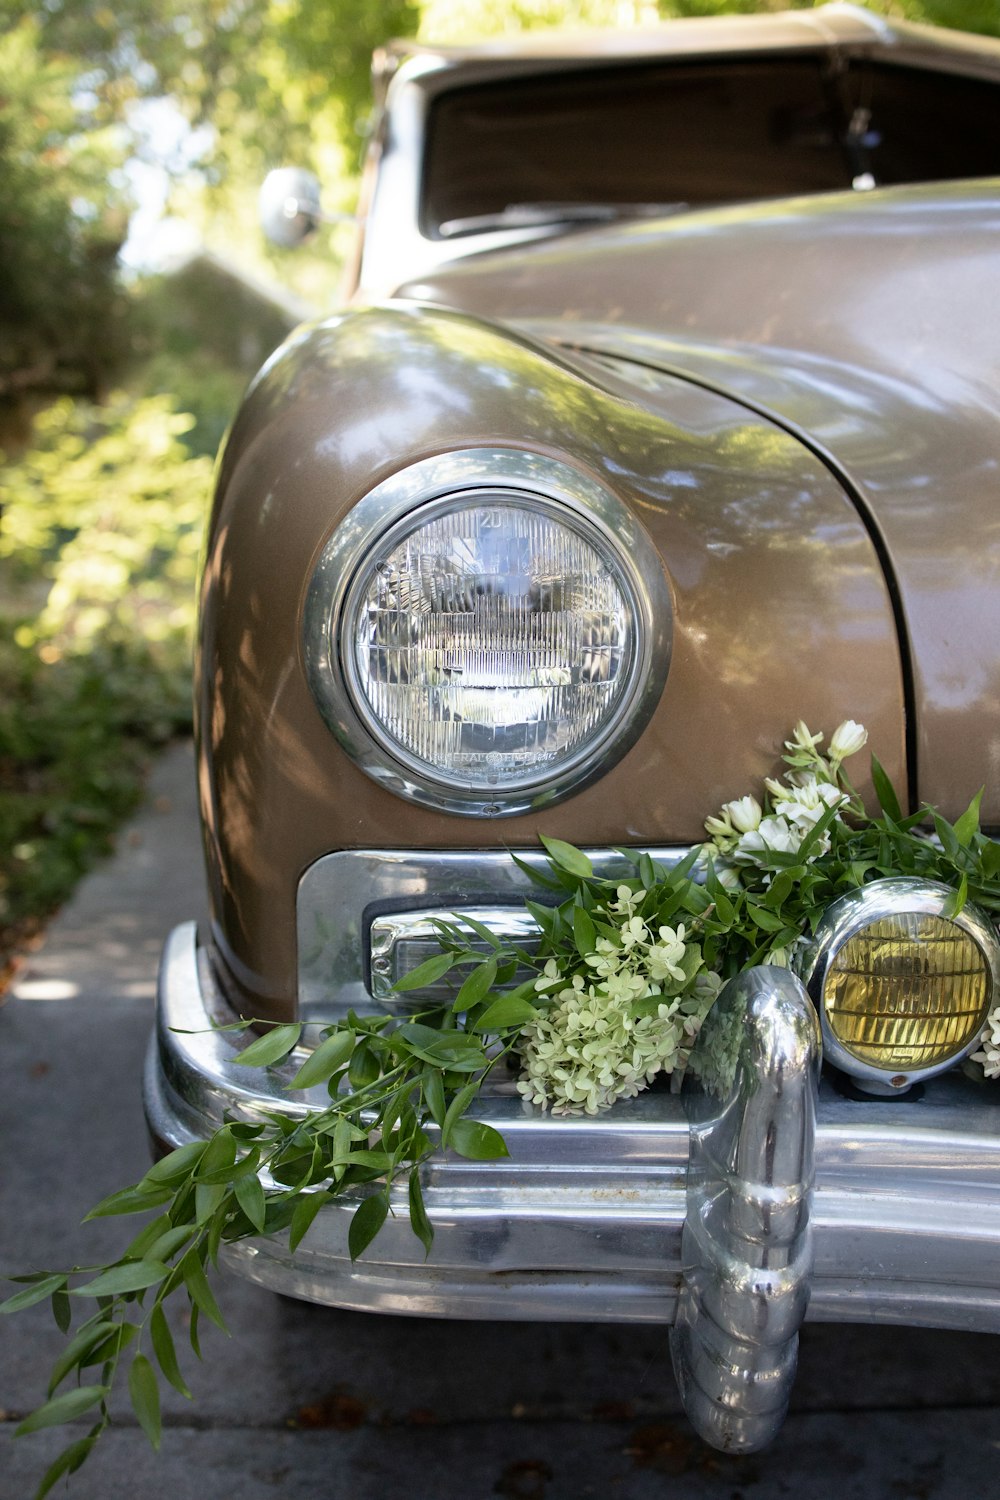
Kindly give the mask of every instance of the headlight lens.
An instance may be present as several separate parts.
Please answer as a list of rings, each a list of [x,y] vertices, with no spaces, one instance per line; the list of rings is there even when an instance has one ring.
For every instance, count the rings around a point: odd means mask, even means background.
[[[419,768],[477,787],[516,787],[538,781],[550,765],[566,762],[599,737],[620,703],[636,648],[636,619],[622,570],[599,544],[553,516],[498,495],[473,505],[450,507],[419,522],[364,570],[345,610],[348,682],[395,753]]]
[[[955,1063],[972,1050],[992,1004],[1000,967],[996,934],[988,920],[968,905],[956,916],[949,915],[953,894],[947,887],[907,877],[877,881],[831,906],[817,933],[817,949],[807,982],[821,1016],[827,1057],[866,1086],[880,1085],[894,1092]]]
[[[948,919],[923,913],[909,912],[873,921],[845,942],[831,964],[824,989],[824,1012],[832,1033],[852,1055],[876,1067],[892,1072],[920,1070],[961,1053],[976,1039],[989,1009],[989,976],[985,957],[970,935]]]
[[[329,724],[368,773],[413,800],[473,814],[525,811],[539,798],[556,800],[608,768],[636,739],[663,687],[669,644],[669,599],[660,561],[628,510],[606,490],[562,463],[521,453],[471,450],[422,462],[387,481],[357,506],[329,543],[311,587],[306,626],[306,650],[313,690]]]

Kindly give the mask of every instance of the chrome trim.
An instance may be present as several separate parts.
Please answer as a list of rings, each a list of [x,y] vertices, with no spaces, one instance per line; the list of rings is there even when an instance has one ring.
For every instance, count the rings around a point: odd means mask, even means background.
[[[364,772],[392,793],[425,806],[469,816],[512,816],[555,803],[600,777],[636,742],[658,701],[668,673],[672,628],[670,593],[658,554],[635,516],[616,495],[585,473],[549,457],[512,449],[470,448],[425,458],[391,475],[361,499],[328,538],[310,583],[305,604],[303,634],[306,669],[313,695],[328,727]],[[486,491],[505,501],[557,512],[616,566],[632,611],[636,637],[625,688],[612,716],[595,737],[558,764],[502,790],[457,785],[451,772],[437,773],[384,736],[370,714],[359,705],[345,622],[377,549],[392,545],[396,533],[414,529],[423,517],[482,498]]]
[[[990,989],[983,1020],[1000,992],[1000,944],[994,924],[968,902],[956,916],[945,910],[956,894],[950,886],[913,877],[892,877],[875,881],[834,901],[825,911],[803,963],[803,979],[821,1022],[825,1059],[858,1081],[860,1086],[876,1093],[901,1095],[915,1083],[949,1070],[975,1049],[980,1040],[980,1029],[967,1045],[947,1059],[926,1068],[903,1072],[897,1069],[878,1068],[853,1055],[833,1034],[826,1020],[823,998],[826,979],[832,960],[847,941],[868,924],[882,917],[916,912],[948,918],[970,935],[982,951],[989,973]]]
[[[436,851],[386,850],[339,851],[319,858],[301,877],[297,891],[298,1007],[303,1019],[334,1019],[350,1008],[369,1010],[377,997],[380,1009],[409,1008],[413,1001],[369,986],[364,964],[373,921],[388,913],[426,912],[430,907],[444,917],[485,906],[504,909],[504,920],[522,920],[526,896],[545,902],[546,895],[513,860],[509,849]],[[604,848],[586,850],[597,876],[617,879],[634,873],[635,867],[624,852]],[[670,866],[690,853],[686,847],[647,848],[654,863]],[[536,847],[514,851],[523,864],[542,873],[549,868],[543,851]]]
[[[813,1259],[810,1205],[813,1190],[816,1107],[821,1047],[815,1012],[801,983],[788,970],[762,966],[738,975],[724,989],[702,1029],[691,1060],[702,1086],[684,1085],[691,1131],[686,1217],[682,1238],[683,1283],[670,1345],[675,1374],[688,1417],[704,1439],[725,1452],[754,1453],[775,1438],[784,1418],[796,1371],[798,1332],[808,1306]]]
[[[512,1156],[494,1163],[470,1163],[445,1152],[428,1162],[423,1188],[437,1236],[429,1263],[408,1225],[405,1189],[393,1198],[393,1213],[370,1252],[352,1266],[345,1237],[357,1197],[326,1207],[293,1256],[284,1235],[243,1242],[227,1257],[236,1268],[264,1286],[332,1305],[363,1310],[439,1316],[673,1322],[680,1283],[682,1230],[685,1218],[688,1127],[681,1098],[657,1087],[597,1118],[555,1119],[525,1110],[508,1080],[478,1101],[479,1115],[503,1131]],[[815,1260],[808,1320],[886,1322],[1000,1332],[1000,1111],[991,1086],[978,1086],[956,1072],[932,1081],[920,1102],[849,1101],[821,1083],[816,1141],[816,1187],[812,1207]],[[229,1016],[196,944],[194,924],[185,924],[169,937],[161,975],[157,1024],[146,1071],[145,1102],[151,1133],[165,1147],[207,1137],[229,1111],[255,1121],[268,1111],[302,1112],[303,1100],[284,1091],[300,1057],[269,1073],[235,1066],[241,1040],[208,1028]]]
[[[463,907],[458,913],[439,907],[378,915],[372,919],[369,931],[371,994],[376,1001],[391,1002],[398,1000],[392,984],[423,961],[441,952],[436,922],[470,918],[486,927],[506,945],[521,948],[533,948],[540,934],[538,924],[527,910],[517,907],[481,906]],[[452,995],[454,990],[441,982],[407,994],[422,1001]],[[489,946],[467,928],[468,946],[489,953]],[[525,967],[519,977],[525,978],[530,971]]]

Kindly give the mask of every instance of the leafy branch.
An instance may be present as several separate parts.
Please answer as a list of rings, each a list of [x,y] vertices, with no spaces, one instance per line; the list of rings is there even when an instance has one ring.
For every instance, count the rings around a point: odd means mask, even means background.
[[[629,873],[612,879],[596,875],[588,857],[568,842],[542,836],[548,868],[537,872],[514,856],[544,898],[527,904],[540,933],[535,950],[513,947],[471,916],[437,923],[441,951],[396,981],[397,992],[420,994],[450,978],[452,997],[403,1015],[347,1013],[303,1056],[301,1023],[274,1025],[242,1046],[235,1061],[248,1068],[284,1068],[288,1093],[310,1092],[305,1109],[293,1102],[253,1119],[227,1117],[209,1138],[183,1144],[155,1163],[139,1181],[106,1197],[87,1218],[153,1214],[114,1263],[10,1278],[20,1286],[0,1309],[9,1315],[47,1300],[68,1342],[52,1371],[46,1400],[16,1430],[21,1435],[95,1414],[93,1426],[60,1454],[42,1478],[36,1500],[83,1463],[110,1421],[109,1399],[124,1363],[132,1408],[154,1448],[161,1440],[160,1381],[190,1398],[163,1307],[174,1293],[187,1298],[191,1347],[200,1359],[199,1322],[226,1327],[209,1282],[224,1244],[285,1231],[293,1253],[326,1204],[355,1204],[346,1236],[352,1261],[363,1255],[393,1212],[393,1188],[405,1181],[408,1223],[428,1256],[434,1233],[424,1200],[420,1169],[442,1147],[479,1162],[508,1155],[502,1135],[471,1111],[488,1077],[516,1053],[520,1068],[519,1091],[533,1104],[563,1112],[596,1111],[645,1087],[656,1075],[683,1071],[698,1028],[725,979],[757,963],[794,964],[831,901],[880,877],[906,874],[952,887],[952,915],[968,900],[1000,913],[1000,846],[979,829],[979,795],[953,824],[926,806],[906,817],[882,767],[871,760],[880,815],[868,816],[842,765],[866,740],[851,720],[836,731],[826,752],[802,723],[786,746],[784,779],[767,781],[762,803],[749,795],[729,803],[705,823],[710,839],[670,865],[635,850],[621,850]],[[990,1075],[1000,1073],[1000,1006],[991,1014],[983,1045]],[[72,1331],[75,1308],[97,1305]],[[223,1030],[242,1031],[256,1023],[240,1020]]]

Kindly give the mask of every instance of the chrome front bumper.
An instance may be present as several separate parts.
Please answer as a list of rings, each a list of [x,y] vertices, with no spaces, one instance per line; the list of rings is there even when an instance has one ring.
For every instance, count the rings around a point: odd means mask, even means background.
[[[225,1250],[230,1266],[263,1286],[315,1301],[358,1310],[470,1318],[661,1322],[672,1325],[675,1367],[694,1425],[716,1445],[748,1452],[776,1431],[794,1371],[794,1342],[800,1320],[892,1322],[1000,1332],[1000,1114],[995,1091],[953,1074],[931,1082],[920,1100],[853,1102],[816,1079],[819,1047],[811,1009],[800,984],[784,971],[763,968],[728,987],[712,1015],[718,1028],[737,1015],[740,1043],[714,1093],[694,1098],[691,1128],[680,1097],[654,1089],[600,1117],[556,1119],[527,1112],[510,1084],[501,1084],[480,1101],[479,1114],[505,1134],[510,1158],[482,1165],[444,1153],[425,1170],[424,1197],[437,1234],[429,1261],[409,1227],[404,1191],[370,1252],[352,1266],[346,1231],[356,1199],[325,1208],[293,1256],[284,1236],[250,1239]],[[240,1042],[209,1027],[228,1017],[190,923],[167,940],[145,1083],[146,1114],[155,1140],[168,1148],[207,1136],[229,1113],[253,1121],[274,1110],[301,1114],[310,1097],[282,1089],[301,1057],[269,1075],[235,1065]]]

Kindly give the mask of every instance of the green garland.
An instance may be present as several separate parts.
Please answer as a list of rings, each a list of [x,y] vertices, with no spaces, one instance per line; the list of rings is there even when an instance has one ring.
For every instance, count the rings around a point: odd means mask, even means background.
[[[705,825],[711,838],[672,866],[624,849],[628,878],[600,879],[583,853],[560,840],[543,838],[549,868],[531,876],[545,891],[546,903],[527,903],[541,932],[537,951],[514,947],[469,917],[440,925],[441,951],[397,982],[397,991],[421,990],[452,975],[453,999],[403,1016],[355,1014],[322,1030],[320,1041],[286,1082],[289,1091],[324,1088],[329,1102],[298,1117],[276,1112],[264,1124],[228,1120],[209,1140],[182,1146],[154,1164],[141,1180],[98,1203],[87,1218],[154,1214],[113,1264],[9,1277],[22,1287],[0,1307],[8,1315],[47,1299],[68,1343],[52,1370],[47,1399],[16,1429],[20,1435],[94,1414],[91,1428],[62,1452],[41,1480],[37,1500],[83,1463],[110,1422],[109,1397],[124,1361],[134,1413],[155,1448],[161,1437],[159,1378],[188,1396],[163,1304],[181,1291],[190,1305],[190,1342],[198,1355],[200,1318],[225,1326],[209,1282],[223,1244],[287,1230],[293,1252],[324,1205],[343,1197],[358,1203],[349,1226],[349,1252],[354,1260],[370,1246],[389,1214],[392,1185],[406,1178],[410,1226],[429,1255],[434,1235],[423,1201],[420,1168],[440,1148],[482,1162],[508,1154],[502,1135],[470,1113],[487,1077],[517,1059],[520,1091],[535,1107],[594,1113],[666,1073],[681,1074],[702,1019],[726,979],[757,963],[791,964],[831,901],[882,876],[906,874],[951,885],[953,914],[969,899],[990,913],[1000,912],[1000,846],[979,831],[979,796],[953,825],[927,807],[904,817],[890,783],[873,756],[871,770],[882,813],[868,817],[842,766],[865,742],[864,730],[848,720],[821,753],[821,738],[800,724],[786,745],[784,778],[766,781],[763,800],[748,796],[729,803]],[[246,1044],[236,1060],[246,1067],[290,1069],[302,1026],[278,1025]],[[989,1074],[1000,1074],[1000,1006],[977,1056]],[[89,1314],[72,1329],[76,1308]]]

